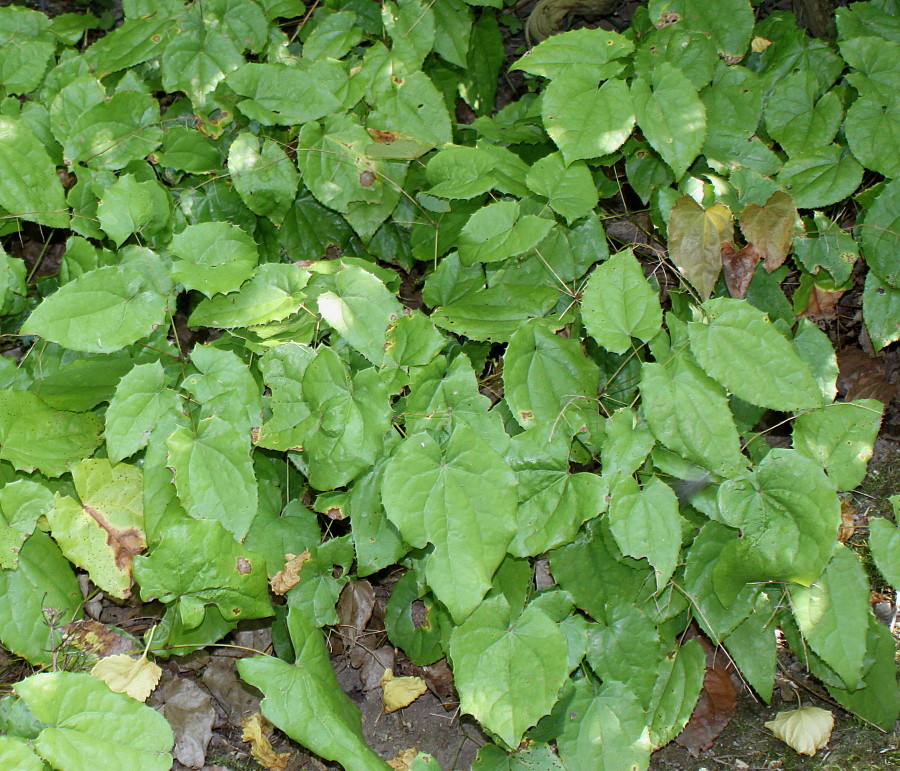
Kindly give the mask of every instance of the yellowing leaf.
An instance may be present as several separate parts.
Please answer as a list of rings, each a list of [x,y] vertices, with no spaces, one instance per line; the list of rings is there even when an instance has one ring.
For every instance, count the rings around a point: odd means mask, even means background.
[[[774,735],[786,743],[799,753],[811,756],[819,749],[825,746],[830,738],[834,723],[834,718],[831,711],[809,706],[795,710],[777,713],[775,719],[765,723],[765,727],[772,731]]]
[[[111,690],[119,693],[123,693],[141,702],[145,702],[158,683],[162,672],[160,667],[147,659],[145,652],[137,661],[126,654],[120,654],[106,657],[100,660],[91,670],[91,675],[104,681]]]
[[[418,677],[394,677],[392,669],[386,669],[381,678],[382,696],[385,711],[389,713],[407,706],[427,690],[427,686],[424,680]]]
[[[418,754],[417,749],[415,747],[405,750],[400,750],[394,758],[387,761],[388,766],[395,771],[409,771],[410,766]]]
[[[241,740],[250,743],[251,756],[262,766],[270,771],[282,771],[286,768],[291,757],[291,752],[276,754],[267,735],[268,729],[267,724],[260,713],[255,713],[242,722],[242,731]]]
[[[758,36],[754,36],[751,42],[751,50],[755,53],[761,53],[767,49],[771,45],[771,41],[765,38]]]
[[[295,555],[289,553],[285,555],[285,565],[279,572],[274,575],[270,581],[270,585],[273,592],[279,595],[283,595],[300,581],[300,572],[304,563],[310,558],[310,554],[308,550],[304,550],[301,554]]]
[[[733,222],[730,209],[719,202],[705,209],[687,194],[676,201],[670,212],[668,221],[669,255],[682,274],[690,281],[704,300],[710,296],[722,269],[721,243],[733,241]]]

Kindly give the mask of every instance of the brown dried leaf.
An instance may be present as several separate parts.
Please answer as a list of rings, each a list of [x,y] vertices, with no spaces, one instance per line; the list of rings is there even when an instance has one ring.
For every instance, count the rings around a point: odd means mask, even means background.
[[[119,654],[135,653],[138,649],[134,639],[130,636],[116,628],[110,627],[91,619],[84,619],[65,624],[62,628],[64,643],[66,647],[73,648],[90,656],[99,658]]]
[[[400,750],[394,758],[387,761],[388,766],[395,771],[408,771],[412,763],[415,759],[418,753],[417,748],[413,747],[406,750]]]
[[[867,398],[875,398],[887,406],[896,394],[896,386],[887,381],[883,361],[868,355],[858,347],[848,347],[838,352],[838,363],[839,367],[838,388],[844,395],[844,401],[852,401]]]
[[[445,659],[441,659],[433,664],[421,667],[412,665],[407,669],[414,674],[424,679],[429,688],[445,706],[457,702],[452,671]]]
[[[300,572],[304,563],[310,558],[310,554],[308,550],[304,550],[300,555],[289,554],[285,555],[286,560],[283,568],[270,579],[270,585],[273,592],[279,595],[283,595],[300,581]]]
[[[703,300],[708,299],[722,270],[721,250],[722,241],[733,241],[733,223],[730,209],[719,202],[705,209],[689,196],[685,195],[678,199],[670,212],[668,222],[669,254],[672,261],[697,290]]]
[[[856,526],[855,521],[856,508],[848,501],[841,500],[841,522],[838,533],[838,541],[845,544],[855,533]]]
[[[721,246],[721,253],[725,282],[731,296],[736,299],[745,299],[748,289],[760,257],[759,253],[753,244],[749,244],[736,252],[731,242],[724,242]]]
[[[352,581],[345,585],[340,595],[336,608],[341,629],[341,638],[346,647],[352,647],[365,631],[375,605],[375,592],[371,584],[365,580]]]
[[[243,722],[241,740],[250,743],[250,750],[253,757],[259,764],[270,771],[285,771],[291,758],[291,753],[275,753],[268,736],[269,731],[265,720],[260,713],[255,713]]]
[[[811,289],[806,308],[801,315],[824,317],[832,317],[836,316],[836,307],[840,299],[844,295],[844,290],[830,291],[824,289],[814,284]]]
[[[693,757],[698,757],[700,752],[709,748],[730,720],[735,710],[736,698],[736,691],[729,675],[723,667],[707,667],[700,698],[685,728],[675,739],[677,743],[686,748]]]
[[[775,191],[763,206],[749,204],[743,209],[740,219],[740,228],[747,241],[755,246],[763,259],[766,270],[771,272],[783,264],[790,251],[797,215],[796,206],[791,196],[782,191]]]

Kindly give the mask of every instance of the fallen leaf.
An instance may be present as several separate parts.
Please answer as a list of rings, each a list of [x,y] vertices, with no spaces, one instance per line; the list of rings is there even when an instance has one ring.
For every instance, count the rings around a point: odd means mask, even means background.
[[[854,401],[859,399],[874,398],[888,406],[896,394],[897,389],[895,385],[888,382],[886,377],[884,361],[870,356],[857,347],[848,347],[837,353],[839,369],[838,388],[843,394],[844,401]]]
[[[844,295],[844,290],[830,291],[813,284],[811,289],[806,308],[801,315],[814,316],[829,318],[836,316],[836,307],[840,299]]]
[[[725,283],[731,296],[736,299],[744,299],[761,256],[753,244],[749,244],[736,252],[731,242],[722,242],[721,247],[721,254]]]
[[[841,500],[841,522],[838,533],[838,542],[845,543],[854,535],[856,527],[855,520],[856,509],[850,502]]]
[[[405,750],[400,750],[394,758],[387,761],[388,766],[396,771],[408,771],[412,763],[418,754],[417,749],[415,747]]]
[[[158,689],[151,698],[150,705],[159,710],[174,731],[175,743],[172,751],[176,760],[181,764],[190,768],[198,769],[204,767],[206,754],[213,732],[213,727],[218,717],[209,692],[188,677],[174,677]]]
[[[708,749],[730,720],[735,710],[736,694],[734,686],[728,673],[721,667],[707,667],[700,697],[688,722],[685,727],[675,740],[679,744],[687,749],[695,759],[704,750]]]
[[[348,582],[341,591],[336,608],[338,616],[340,634],[337,638],[337,644],[334,649],[334,653],[340,653],[347,649],[354,650],[358,641],[365,632],[375,605],[375,592],[371,584],[366,580]]]
[[[797,217],[797,209],[792,197],[783,191],[775,191],[762,207],[752,203],[745,206],[740,217],[740,228],[747,241],[755,246],[763,260],[766,271],[771,272],[783,264],[790,251]]]
[[[392,669],[386,669],[381,677],[382,699],[385,711],[389,713],[409,705],[428,689],[425,681],[417,677],[394,677]]]
[[[286,769],[291,757],[291,752],[281,753],[275,752],[267,735],[269,731],[264,719],[260,713],[255,713],[243,721],[241,740],[250,743],[250,750],[253,757],[259,764],[270,771],[282,771]]]
[[[755,53],[761,53],[767,49],[771,45],[771,41],[765,38],[758,36],[754,36],[751,42],[751,51]]]
[[[310,554],[308,550],[304,550],[301,554],[295,555],[289,553],[285,555],[285,564],[283,568],[274,575],[270,581],[270,587],[275,594],[284,595],[294,586],[300,581],[300,572],[304,563],[310,558]]]
[[[91,675],[104,681],[112,691],[126,694],[141,702],[146,701],[150,694],[158,685],[162,672],[160,667],[147,659],[145,652],[137,661],[126,654],[119,654],[103,658],[92,668]]]
[[[807,706],[800,709],[777,713],[775,719],[764,724],[766,728],[800,754],[813,755],[829,741],[834,725],[834,717],[830,711],[811,706]]]
[[[64,643],[67,647],[76,649],[90,657],[92,660],[119,654],[133,653],[139,650],[133,637],[116,627],[110,627],[89,618],[66,623],[62,628]]]

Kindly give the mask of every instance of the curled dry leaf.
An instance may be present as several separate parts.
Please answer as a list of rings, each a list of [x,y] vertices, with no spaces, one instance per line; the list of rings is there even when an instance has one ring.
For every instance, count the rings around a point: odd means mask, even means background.
[[[386,669],[381,677],[382,699],[385,711],[389,713],[409,705],[425,692],[427,688],[425,681],[418,677],[394,677],[392,669]]]
[[[749,244],[738,251],[735,250],[733,244],[729,242],[723,242],[721,246],[721,253],[725,283],[731,296],[736,299],[744,299],[752,279],[756,266],[760,259],[760,255],[756,248],[753,244]]]
[[[418,754],[417,749],[415,747],[405,750],[400,750],[394,758],[387,761],[388,766],[396,771],[408,771],[413,762]]]
[[[844,294],[844,290],[832,291],[826,290],[813,284],[809,297],[806,308],[802,315],[830,318],[837,315],[836,308],[841,298]]]
[[[308,550],[304,550],[301,554],[295,555],[289,553],[285,555],[285,565],[279,572],[274,575],[270,581],[270,585],[273,592],[279,595],[283,595],[300,581],[300,572],[304,563],[310,558],[310,554]]]
[[[251,756],[262,766],[270,771],[282,771],[286,769],[291,757],[291,752],[279,753],[275,752],[268,737],[269,730],[266,722],[260,713],[255,713],[242,722],[241,740],[250,744]]]
[[[136,660],[125,654],[118,654],[101,659],[91,670],[91,675],[104,681],[111,690],[119,693],[123,693],[141,702],[145,702],[151,693],[158,685],[162,672],[160,667],[147,659],[146,653]]]
[[[846,543],[854,535],[856,527],[855,522],[856,508],[848,501],[841,500],[841,522],[838,533],[838,540],[842,543]]]
[[[734,712],[736,703],[736,692],[730,677],[723,667],[707,667],[700,697],[686,726],[674,741],[687,749],[694,758],[698,757],[703,750],[708,749],[730,720]]]
[[[814,755],[817,750],[825,746],[829,740],[834,726],[834,717],[830,711],[811,706],[807,706],[800,709],[777,713],[775,719],[764,724],[766,728],[800,754]]]

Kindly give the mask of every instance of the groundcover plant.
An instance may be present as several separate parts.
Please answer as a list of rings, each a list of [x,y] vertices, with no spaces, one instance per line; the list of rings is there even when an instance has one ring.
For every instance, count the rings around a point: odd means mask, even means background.
[[[836,12],[836,44],[808,38],[787,13],[756,23],[748,0],[650,0],[623,34],[583,28],[549,37],[512,63],[525,79],[520,98],[493,111],[504,56],[500,25],[513,23],[503,0],[323,0],[306,8],[296,0],[124,0],[124,23],[100,35],[97,18],[0,7],[0,232],[10,253],[19,229],[66,245],[54,276],[0,250],[0,308],[7,355],[0,367],[0,644],[40,669],[0,702],[0,763],[4,768],[109,769],[165,769],[171,765],[172,730],[157,712],[76,666],[61,672],[57,655],[65,625],[84,616],[77,569],[110,599],[162,601],[166,615],[147,632],[145,661],[212,646],[243,620],[271,618],[275,655],[241,658],[239,675],[262,692],[264,717],[309,750],[352,771],[389,768],[364,742],[357,710],[336,684],[321,629],[337,623],[336,599],[347,582],[392,568],[403,573],[386,606],[387,636],[417,665],[448,658],[461,703],[494,742],[479,753],[475,769],[639,769],[684,727],[700,695],[707,661],[693,628],[725,649],[743,678],[765,702],[773,695],[777,630],[839,704],[887,729],[900,706],[891,635],[870,615],[866,573],[854,553],[837,541],[841,492],[860,484],[882,416],[878,400],[836,402],[836,358],[828,337],[800,313],[814,299],[848,287],[855,263],[865,262],[864,321],[876,351],[900,337],[897,0],[855,3]],[[607,202],[623,196],[649,210],[651,249],[611,248],[603,226]],[[900,538],[892,524],[872,528],[873,552],[895,581]],[[765,411],[780,412],[792,445],[772,449],[757,426]],[[791,266],[800,279],[789,302],[780,285]],[[459,103],[477,117],[458,124]],[[412,769],[436,767],[421,755]]]

